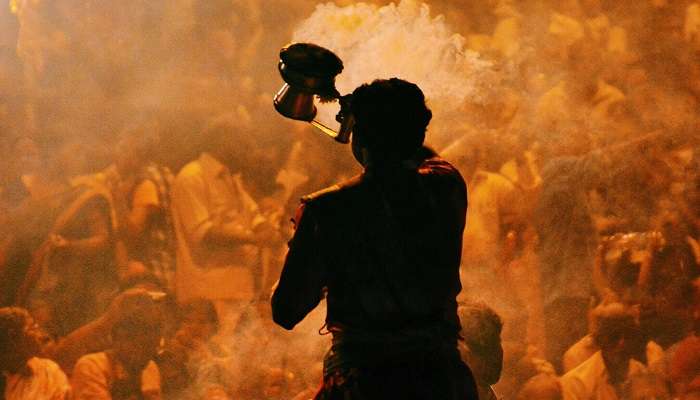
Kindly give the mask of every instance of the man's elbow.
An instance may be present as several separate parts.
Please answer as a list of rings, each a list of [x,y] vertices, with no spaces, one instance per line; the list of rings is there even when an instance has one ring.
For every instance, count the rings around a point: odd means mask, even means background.
[[[291,330],[295,327],[296,323],[290,319],[279,313],[277,313],[273,312],[273,321],[278,325],[282,327],[287,330]]]
[[[298,323],[298,319],[294,318],[292,315],[291,309],[283,304],[274,296],[273,296],[271,304],[272,310],[272,318],[275,323],[283,328],[288,330],[292,330],[296,325]]]

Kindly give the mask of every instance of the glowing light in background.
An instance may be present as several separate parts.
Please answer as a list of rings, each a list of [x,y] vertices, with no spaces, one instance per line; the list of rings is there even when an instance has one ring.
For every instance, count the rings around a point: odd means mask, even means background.
[[[442,16],[431,16],[430,9],[426,4],[412,0],[403,0],[397,4],[382,6],[360,3],[341,7],[331,3],[318,5],[312,15],[301,23],[294,32],[293,41],[315,43],[332,50],[343,60],[346,69],[338,76],[336,86],[341,93],[347,93],[363,83],[379,78],[397,77],[419,83],[433,109],[443,114],[458,109],[467,101],[479,103],[494,95],[493,89],[498,80],[493,68],[493,64],[465,46],[465,38],[448,26]],[[320,112],[330,113],[334,112],[323,107]]]

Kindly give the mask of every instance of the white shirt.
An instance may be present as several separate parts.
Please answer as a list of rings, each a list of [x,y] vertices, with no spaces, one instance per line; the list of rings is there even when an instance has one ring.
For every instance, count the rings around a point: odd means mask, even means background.
[[[199,158],[185,165],[175,179],[172,189],[172,199],[173,217],[177,238],[177,264],[175,280],[177,299],[183,301],[197,297],[215,300],[252,300],[255,294],[254,271],[259,262],[259,248],[249,244],[234,246],[223,249],[206,249],[202,247],[202,240],[208,231],[216,222],[223,221],[239,223],[242,227],[250,229],[263,220],[258,210],[258,206],[245,189],[240,174],[233,174],[222,164],[207,153],[202,153]]]
[[[86,355],[80,358],[74,368],[71,380],[73,388],[73,399],[78,400],[112,400],[110,389],[114,381],[122,379],[126,373],[123,367],[119,364],[111,361],[105,352],[100,352]],[[157,400],[161,398],[160,372],[154,361],[150,361],[141,373],[141,391],[145,399],[152,400]]]
[[[561,379],[564,400],[618,400],[618,395],[614,386],[608,382],[609,377],[608,372],[603,359],[602,352],[598,351],[587,360],[575,368],[565,374]],[[645,367],[636,360],[630,360],[630,363],[628,375],[630,376],[644,371]]]
[[[67,377],[58,365],[49,359],[35,358],[28,360],[28,365],[31,371],[31,375],[25,376],[18,374],[6,374],[6,384],[4,396],[5,400],[35,400],[39,399],[52,400],[63,400],[67,398],[70,391],[70,387]]]
[[[565,353],[563,359],[563,364],[565,373],[577,367],[600,350],[593,340],[592,336],[588,334],[569,348]],[[660,368],[659,364],[663,362],[665,355],[664,349],[654,341],[649,341],[646,346],[646,351],[647,367],[650,371],[656,368]]]
[[[564,353],[563,360],[563,368],[565,373],[575,368],[583,363],[598,351],[600,350],[593,340],[593,338],[590,334],[585,336],[573,345]]]

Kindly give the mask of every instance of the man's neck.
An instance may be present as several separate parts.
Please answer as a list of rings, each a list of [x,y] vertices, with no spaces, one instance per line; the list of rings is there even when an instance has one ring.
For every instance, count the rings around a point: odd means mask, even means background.
[[[613,357],[608,357],[604,351],[602,355],[605,366],[608,373],[608,380],[610,384],[617,385],[623,383],[626,379],[628,374],[630,361],[628,358],[620,359]]]
[[[117,375],[125,375],[123,376],[118,376],[119,379],[133,379],[140,378],[141,372],[145,369],[146,365],[140,366],[134,366],[129,363],[124,361],[125,357],[120,357],[119,353],[114,351],[108,351],[107,354],[112,364],[113,369]]]

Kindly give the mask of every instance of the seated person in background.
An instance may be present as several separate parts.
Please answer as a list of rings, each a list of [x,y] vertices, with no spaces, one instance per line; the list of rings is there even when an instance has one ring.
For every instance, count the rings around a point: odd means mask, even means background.
[[[638,317],[640,328],[640,334],[636,339],[638,346],[646,343],[645,350],[646,365],[649,371],[665,376],[669,358],[673,351],[673,345],[682,339],[689,329],[686,309],[679,309],[670,305],[661,299],[655,299],[646,295],[641,304],[632,305],[639,313]],[[568,349],[563,358],[564,372],[568,372],[584,362],[600,349],[590,333],[594,330],[594,321],[592,321],[592,310],[589,314],[589,333]]]
[[[156,133],[158,126],[152,123],[145,123],[122,132],[122,136],[115,148],[114,163],[105,172],[112,178],[109,186],[117,220],[116,259],[120,281],[127,280],[136,274],[146,271],[155,276],[168,290],[173,291],[175,241],[170,208],[170,188],[173,178],[169,169],[151,162],[148,157],[155,152],[157,142]]]
[[[40,353],[42,342],[46,337],[38,328],[33,319],[25,309],[13,307],[0,308],[0,398],[7,400],[34,400],[38,399],[57,400],[62,400],[69,397],[70,387],[66,376],[58,365],[51,360],[37,357]]]
[[[130,285],[117,295],[103,314],[65,336],[50,341],[44,344],[42,352],[44,355],[58,363],[65,372],[70,375],[76,362],[81,357],[87,354],[103,351],[110,347],[110,333],[115,323],[125,316],[153,306],[153,293],[160,293],[158,286],[133,281],[134,285]]]
[[[462,358],[472,370],[476,381],[479,394],[479,399],[486,400],[497,398],[491,386],[497,383],[501,376],[503,361],[503,348],[501,342],[501,333],[503,324],[498,314],[484,303],[469,303],[459,307],[458,311],[462,327],[461,335],[464,339],[464,343],[460,343],[460,351]]]
[[[161,398],[160,374],[157,366],[152,360],[156,355],[161,338],[162,318],[158,308],[154,302],[151,307],[143,308],[138,312],[122,316],[112,327],[112,346],[109,350],[84,356],[80,358],[75,366],[71,380],[73,387],[74,399],[78,400],[157,399]]]
[[[172,214],[177,239],[175,289],[178,301],[182,302],[196,298],[205,298],[214,302],[221,322],[223,333],[232,333],[252,300],[259,299],[262,294],[260,284],[262,257],[261,248],[277,240],[277,230],[261,212],[258,204],[248,190],[248,186],[243,173],[255,168],[259,161],[252,158],[252,151],[255,147],[248,134],[243,131],[238,120],[230,116],[222,116],[211,121],[202,132],[200,137],[206,150],[196,159],[185,165],[174,180],[172,188]]]
[[[592,339],[601,349],[584,362],[564,375],[561,380],[565,400],[617,400],[627,378],[645,370],[643,365],[632,358],[635,353],[634,342],[639,333],[639,327],[633,312],[619,303],[598,306],[592,313],[593,322]]]

